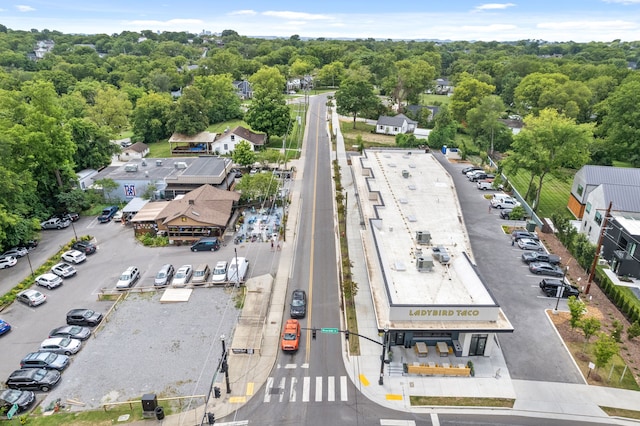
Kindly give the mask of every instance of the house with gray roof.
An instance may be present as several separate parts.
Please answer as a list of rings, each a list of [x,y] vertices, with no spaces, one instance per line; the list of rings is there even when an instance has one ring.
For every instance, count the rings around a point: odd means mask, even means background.
[[[584,214],[588,198],[591,192],[601,184],[617,185],[631,187],[640,187],[640,168],[624,168],[605,166],[589,165],[585,165],[578,171],[574,177],[569,200],[568,207],[571,212],[577,219],[581,219]],[[606,209],[606,205],[597,207]]]
[[[244,141],[248,142],[254,152],[264,147],[266,143],[266,134],[253,132],[241,126],[239,126],[234,129],[218,135],[212,145],[213,152],[218,155],[224,155],[232,153],[238,144]]]
[[[584,233],[593,244],[597,244],[600,236],[608,206],[611,204],[611,213],[620,214],[640,214],[640,185],[618,185],[605,183],[598,186],[590,192],[587,198],[584,213],[581,219],[581,232]]]
[[[382,134],[395,135],[402,133],[412,133],[417,126],[417,122],[408,118],[408,117],[403,114],[399,114],[393,117],[389,116],[380,116],[376,124],[376,133]]]

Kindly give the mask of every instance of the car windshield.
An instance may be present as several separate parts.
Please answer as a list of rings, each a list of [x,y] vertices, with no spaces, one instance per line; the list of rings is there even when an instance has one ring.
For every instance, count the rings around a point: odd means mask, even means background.
[[[81,327],[77,326],[72,326],[74,327],[71,327],[66,331],[70,334],[77,334],[81,331]]]
[[[285,333],[284,338],[284,340],[295,340],[296,338],[296,334],[294,333]]]
[[[56,355],[52,353],[51,353],[45,358],[45,362],[48,363],[50,363],[54,361],[56,359]]]
[[[223,268],[216,268],[217,269],[214,269],[213,273],[215,274],[213,275],[223,274],[225,273],[225,269]]]
[[[93,311],[89,310],[87,310],[87,311],[83,313],[83,317],[86,318],[87,318],[91,317],[94,313]]]
[[[124,275],[121,275],[120,280],[123,281],[128,281],[130,279],[130,275],[126,274],[122,274]]]
[[[186,275],[187,274],[183,271],[178,271],[177,275],[176,273],[176,278],[184,278]]]
[[[292,304],[292,306],[297,307],[303,306],[303,304],[304,304],[302,299],[293,299]]]
[[[33,375],[33,379],[37,381],[41,381],[45,376],[46,374],[46,370],[44,369],[37,369],[35,373]]]
[[[166,277],[166,273],[163,271],[159,271],[156,277],[156,278],[160,278],[158,279],[164,278]]]
[[[11,404],[15,403],[19,398],[22,392],[19,390],[8,390],[3,394],[3,399],[7,402]]]
[[[71,339],[69,338],[64,338],[60,341],[59,345],[63,347],[66,347],[70,345],[71,341]]]
[[[204,270],[199,270],[194,273],[194,276],[204,276],[205,272]]]

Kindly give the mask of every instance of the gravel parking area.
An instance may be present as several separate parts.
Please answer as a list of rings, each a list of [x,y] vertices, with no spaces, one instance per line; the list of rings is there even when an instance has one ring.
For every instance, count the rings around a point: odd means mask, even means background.
[[[85,342],[81,351],[73,357],[72,363],[63,375],[60,385],[51,392],[43,403],[44,408],[59,397],[63,403],[69,398],[86,403],[84,407],[72,406],[75,411],[97,408],[106,403],[139,399],[144,393],[156,393],[159,398],[179,396],[206,395],[222,352],[221,335],[226,335],[228,345],[239,312],[234,305],[232,288],[194,288],[189,301],[185,303],[160,303],[162,291],[150,293],[131,293],[110,316],[107,323],[96,335]],[[203,400],[199,398],[194,400],[184,399],[184,405],[191,403],[191,408],[202,404]]]

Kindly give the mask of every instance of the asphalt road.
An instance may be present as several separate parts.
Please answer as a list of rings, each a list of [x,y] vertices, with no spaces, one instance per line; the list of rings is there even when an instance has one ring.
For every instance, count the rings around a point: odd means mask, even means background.
[[[187,303],[160,304],[156,293],[132,294],[113,312],[102,331],[84,343],[80,352],[73,357],[72,364],[64,371],[60,385],[51,392],[50,398],[75,398],[87,404],[84,408],[95,407],[104,402],[125,401],[149,392],[164,396],[204,394],[208,387],[221,350],[221,335],[231,336],[237,320],[236,302],[230,289],[216,288],[196,288]],[[250,264],[247,278],[268,273],[275,274],[278,252],[271,252],[269,243],[228,244],[216,252],[191,252],[188,247],[147,248],[134,239],[132,229],[116,223],[98,224],[94,218],[84,218],[75,224],[78,235],[94,235],[97,241],[98,251],[77,267],[79,273],[55,290],[43,290],[49,300],[39,307],[30,308],[20,303],[14,303],[3,311],[0,316],[12,324],[14,330],[0,339],[2,358],[0,373],[2,380],[19,367],[19,362],[28,352],[35,351],[51,329],[64,324],[66,312],[73,308],[84,307],[106,312],[113,302],[97,302],[97,295],[101,288],[113,288],[121,272],[131,265],[139,267],[142,275],[135,287],[152,286],[155,275],[163,263],[172,263],[176,268],[183,264],[208,263],[212,268],[218,260],[229,260],[235,255],[248,257]],[[73,230],[43,232],[42,242],[31,257],[34,268],[50,256],[73,237]]]
[[[500,218],[498,209],[488,209],[489,201],[483,197],[493,191],[481,191],[460,172],[467,164],[454,164],[447,162],[439,152],[434,154],[451,175],[454,181],[476,262],[479,270],[487,285],[513,325],[515,330],[513,334],[502,334],[498,336],[512,379],[517,379],[572,383],[583,383],[583,379],[546,316],[545,309],[554,309],[557,301],[555,298],[547,298],[540,290],[538,284],[543,277],[531,274],[526,264],[521,261],[522,250],[511,245],[510,236],[504,233],[501,226],[513,223]],[[567,310],[565,298],[560,303],[559,309]]]

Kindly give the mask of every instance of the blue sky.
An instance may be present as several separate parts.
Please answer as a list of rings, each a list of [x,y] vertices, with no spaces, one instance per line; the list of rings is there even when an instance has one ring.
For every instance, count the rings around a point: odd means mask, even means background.
[[[463,0],[437,1],[405,1],[401,2],[344,0],[295,1],[283,0],[260,1],[254,0],[182,0],[109,0],[0,0],[0,23],[12,29],[43,29],[56,30],[66,33],[115,33],[148,29],[156,31],[187,31],[195,33],[205,30],[217,33],[228,28],[246,36],[269,36],[288,37],[296,33],[302,37],[420,39],[505,41],[527,39],[540,39],[550,41],[608,41],[619,39],[627,41],[640,40],[640,0],[515,0],[508,2],[488,2]]]

